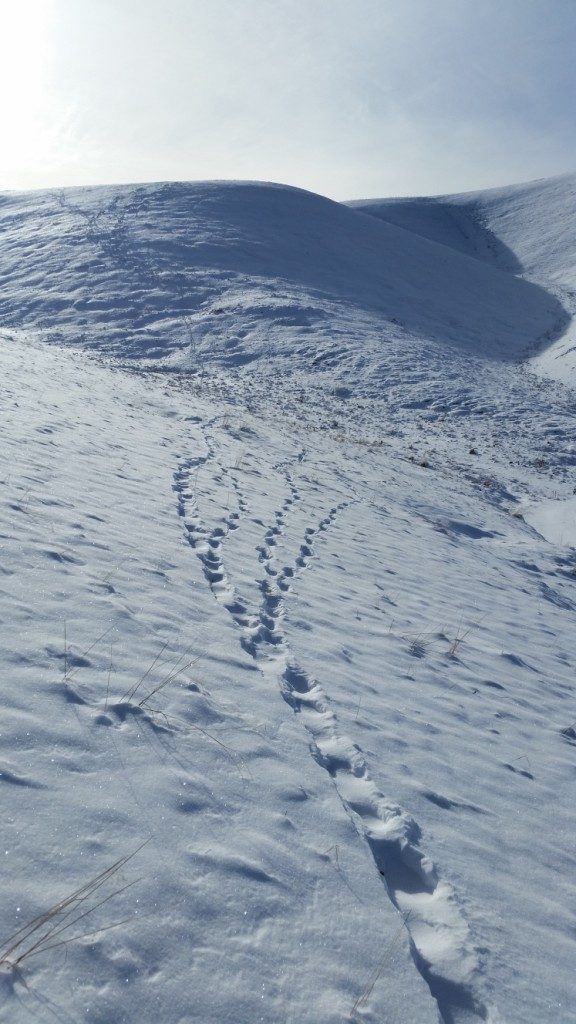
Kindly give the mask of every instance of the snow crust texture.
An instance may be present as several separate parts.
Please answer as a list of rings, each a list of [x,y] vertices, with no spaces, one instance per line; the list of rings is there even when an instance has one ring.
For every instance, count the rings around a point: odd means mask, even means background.
[[[574,1007],[574,821],[576,552],[572,530],[576,427],[567,358],[563,383],[544,378],[545,360],[570,329],[570,231],[563,232],[564,263],[551,244],[572,179],[469,197],[376,203],[358,211],[294,189],[249,183],[139,186],[2,196],[0,339],[3,373],[0,530],[2,884],[0,888],[0,1022],[243,1024],[570,1024]],[[541,219],[539,248],[526,233],[530,217]]]

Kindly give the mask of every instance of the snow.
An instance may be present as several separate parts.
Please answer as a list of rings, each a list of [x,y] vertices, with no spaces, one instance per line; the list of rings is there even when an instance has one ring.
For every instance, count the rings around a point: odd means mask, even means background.
[[[552,351],[570,318],[560,257],[526,281],[513,258],[488,260],[494,222],[482,221],[469,249],[436,204],[388,204],[408,219],[394,224],[295,189],[252,183],[203,183],[74,190],[2,196],[0,344],[4,380],[0,572],[3,839],[1,1021],[57,1020],[90,1024],[216,1022],[447,1024],[567,1024],[573,1014],[576,541],[573,534],[576,443],[573,392],[522,358],[530,346]],[[556,232],[566,184],[501,190],[502,244],[526,267],[528,249],[519,240],[531,214]],[[43,925],[49,935],[35,952],[9,937],[123,859],[99,889],[81,898],[77,923],[56,908]],[[464,199],[452,197],[452,208],[469,215]],[[495,193],[473,200],[487,208]]]
[[[544,280],[555,280],[567,286],[576,286],[576,226],[569,214],[576,200],[576,175],[570,174],[561,177],[483,191],[435,197],[354,201],[347,205],[367,212],[385,222],[394,224],[505,270],[529,275]]]
[[[535,370],[574,386],[576,382],[576,334],[574,328],[576,309],[576,221],[574,214],[576,199],[576,174],[567,175],[514,186],[451,196],[355,201],[347,205],[365,212],[384,222],[405,228],[421,236],[442,244],[509,273],[540,284],[561,303],[568,317],[558,323],[543,341],[542,351],[533,348]]]
[[[506,360],[514,359],[566,315],[561,305],[543,289],[401,230],[357,214],[328,199],[284,186],[232,182],[90,189],[7,195],[0,209],[0,222],[5,240],[0,267],[3,283],[0,311],[3,323],[44,330],[49,340],[79,342],[106,352],[185,366],[185,354],[206,355],[226,366],[238,366],[268,354],[317,367],[320,356],[346,373],[361,371],[380,386],[388,370],[385,345],[403,349],[423,341],[444,360],[447,348],[465,355],[481,352]]]
[[[560,547],[569,546],[576,549],[576,498],[569,498],[561,500],[548,500],[529,507],[524,510],[524,519],[534,527],[539,533],[553,544]]]

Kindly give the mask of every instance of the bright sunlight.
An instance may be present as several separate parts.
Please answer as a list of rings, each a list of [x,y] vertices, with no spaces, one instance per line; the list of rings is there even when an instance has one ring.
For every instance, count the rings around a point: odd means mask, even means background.
[[[2,34],[0,38],[0,91],[3,101],[0,107],[0,137],[2,141],[2,160],[0,164],[0,188],[21,188],[37,182],[37,168],[41,165],[48,174],[55,163],[62,161],[62,146],[66,136],[70,119],[70,110],[60,108],[51,88],[50,75],[52,54],[51,39],[54,14],[51,0],[22,0],[19,6],[5,0],[1,0]],[[29,174],[22,168],[30,168]]]

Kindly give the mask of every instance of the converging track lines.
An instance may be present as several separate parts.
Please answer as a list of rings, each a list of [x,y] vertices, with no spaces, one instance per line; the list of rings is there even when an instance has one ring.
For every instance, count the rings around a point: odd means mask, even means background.
[[[317,522],[305,527],[295,558],[288,565],[277,564],[278,542],[286,530],[287,516],[296,508],[302,512],[301,494],[286,465],[275,469],[288,492],[256,547],[257,565],[261,565],[262,577],[255,580],[260,597],[258,607],[250,607],[233,586],[224,566],[224,542],[239,525],[241,512],[226,512],[220,525],[209,531],[202,523],[193,478],[199,467],[215,457],[215,439],[209,439],[206,456],[182,461],[175,475],[175,490],[188,541],[202,564],[203,572],[215,598],[226,607],[239,631],[239,643],[265,675],[275,679],[284,700],[298,716],[309,737],[310,750],[315,760],[331,777],[343,807],[367,845],[390,898],[405,922],[414,964],[427,983],[444,1024],[474,1024],[495,1019],[478,992],[478,955],[453,888],[438,876],[435,866],[419,847],[421,832],[416,822],[404,809],[381,793],[371,776],[362,749],[342,732],[333,706],[321,682],[303,668],[289,644],[284,626],[287,601],[295,585],[317,556],[317,538],[327,534],[357,499],[352,498],[333,505]]]

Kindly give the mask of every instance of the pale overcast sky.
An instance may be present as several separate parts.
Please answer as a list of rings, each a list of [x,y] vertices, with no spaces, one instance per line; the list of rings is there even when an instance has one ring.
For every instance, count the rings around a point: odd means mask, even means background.
[[[337,198],[450,192],[514,182],[576,170],[576,0],[0,0],[0,188],[32,188],[55,185],[220,178],[272,180],[301,186]]]

